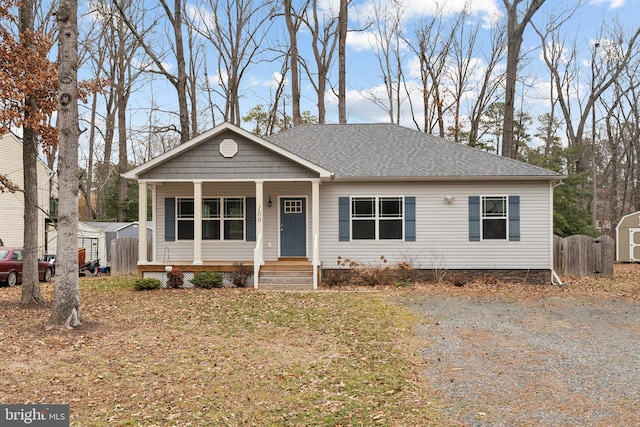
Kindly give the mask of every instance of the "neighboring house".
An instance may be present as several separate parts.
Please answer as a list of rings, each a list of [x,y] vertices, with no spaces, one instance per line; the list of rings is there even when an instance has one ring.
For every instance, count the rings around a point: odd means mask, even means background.
[[[273,285],[270,275],[281,266],[281,270],[294,269],[290,264],[309,264],[315,273],[309,287],[316,287],[322,272],[345,268],[341,260],[350,259],[366,265],[380,265],[383,257],[389,266],[406,260],[418,268],[535,282],[552,282],[553,255],[552,246],[553,185],[564,177],[560,174],[392,124],[304,125],[263,139],[227,122],[124,174],[126,178],[139,180],[140,200],[144,200],[150,187],[155,229],[151,259],[146,259],[146,242],[140,244],[139,271],[144,276],[163,273],[165,265],[178,266],[186,272],[224,269],[235,262],[254,267],[253,286]],[[139,218],[147,218],[146,204],[140,203]],[[282,276],[275,281],[283,283],[289,281]]]
[[[6,175],[19,188],[13,193],[6,191],[0,193],[0,237],[6,246],[22,247],[24,243],[24,194],[23,147],[22,141],[9,132],[0,136],[0,174]],[[43,161],[37,160],[38,198],[37,202],[39,207],[38,216],[38,253],[40,257],[46,252],[47,242],[45,236],[46,224],[49,220],[50,206],[50,181],[52,177],[52,172]]]
[[[100,260],[100,265],[106,267],[110,267],[111,257],[111,242],[115,239],[121,237],[139,237],[138,222],[90,222],[78,221],[78,248],[85,248],[85,259],[87,263],[91,261]],[[50,231],[49,235],[53,245],[57,245],[57,235],[56,231]],[[146,223],[147,236],[152,236],[152,224]]]

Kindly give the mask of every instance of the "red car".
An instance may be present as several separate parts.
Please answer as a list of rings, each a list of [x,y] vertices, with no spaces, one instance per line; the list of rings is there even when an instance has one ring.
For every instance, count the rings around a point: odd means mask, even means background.
[[[0,283],[4,282],[10,287],[22,282],[23,254],[23,250],[19,248],[0,247]],[[42,281],[47,282],[51,280],[53,273],[52,267],[48,262],[40,261],[38,263],[39,279]]]

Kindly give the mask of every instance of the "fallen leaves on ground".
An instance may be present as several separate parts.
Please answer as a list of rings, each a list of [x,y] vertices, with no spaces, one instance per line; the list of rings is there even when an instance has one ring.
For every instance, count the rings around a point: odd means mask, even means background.
[[[44,325],[50,313],[50,305],[24,308],[18,306],[20,287],[0,289],[0,355],[4,362],[0,370],[0,403],[70,403],[72,425],[361,425],[418,424],[433,417],[425,400],[428,396],[419,380],[419,372],[411,360],[412,316],[404,309],[384,301],[379,293],[301,292],[262,292],[251,289],[167,289],[149,292],[134,292],[130,284],[119,285],[109,278],[88,278],[81,281],[83,325],[75,330],[64,332],[44,332]],[[47,301],[52,299],[52,284],[42,284]]]
[[[0,346],[0,401],[4,403],[70,403],[72,425],[425,425],[439,425],[434,393],[425,386],[414,328],[417,320],[409,310],[393,303],[394,296],[412,294],[446,294],[473,297],[516,298],[525,301],[548,296],[568,298],[617,298],[640,302],[639,265],[616,265],[615,278],[562,278],[566,286],[509,284],[492,281],[473,281],[457,287],[447,282],[418,284],[409,287],[337,288],[316,292],[263,292],[252,289],[169,289],[147,292],[132,291],[132,278],[83,278],[80,283],[84,324],[74,331],[43,331],[51,306],[20,307],[20,287],[0,288]],[[42,284],[46,301],[52,301],[53,283]]]

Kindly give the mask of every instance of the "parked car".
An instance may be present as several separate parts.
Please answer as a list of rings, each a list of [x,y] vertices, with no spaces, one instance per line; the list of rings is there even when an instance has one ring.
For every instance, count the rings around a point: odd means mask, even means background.
[[[42,260],[50,264],[52,268],[52,272],[54,276],[56,272],[56,254],[44,254]]]
[[[0,282],[4,282],[10,287],[22,282],[23,256],[23,250],[19,248],[4,247],[0,247]],[[51,280],[53,273],[52,267],[48,262],[40,261],[38,263],[39,280],[46,282]]]

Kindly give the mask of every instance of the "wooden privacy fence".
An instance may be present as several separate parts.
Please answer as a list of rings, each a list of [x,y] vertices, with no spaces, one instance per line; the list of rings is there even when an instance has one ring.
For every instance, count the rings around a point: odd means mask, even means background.
[[[112,241],[110,250],[111,258],[111,275],[124,275],[137,274],[138,250],[139,245],[137,237],[120,237]],[[148,250],[147,259],[151,259],[151,253],[152,243],[150,235],[147,239],[147,246]]]
[[[571,276],[600,276],[613,277],[613,264],[615,256],[615,242],[613,238],[605,235],[595,238],[584,235],[574,235],[563,238],[554,234],[554,270],[558,275]]]

